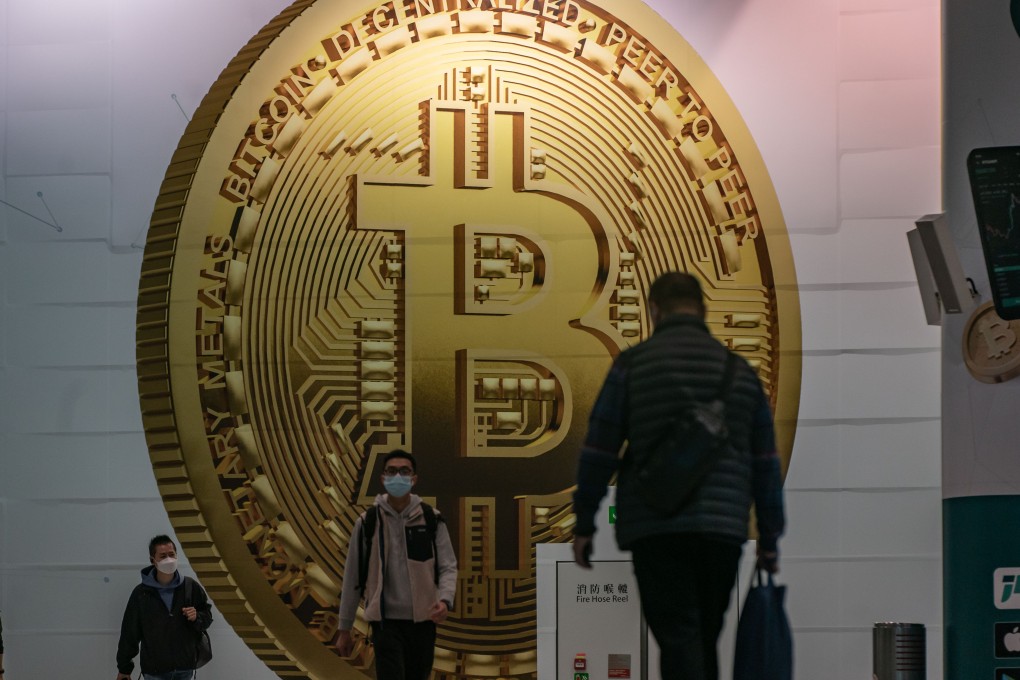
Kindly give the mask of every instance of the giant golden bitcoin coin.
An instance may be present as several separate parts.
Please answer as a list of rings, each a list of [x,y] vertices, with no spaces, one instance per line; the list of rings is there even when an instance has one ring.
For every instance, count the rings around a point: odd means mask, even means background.
[[[149,230],[139,295],[138,364],[141,400],[151,457],[169,515],[195,569],[234,629],[269,666],[285,677],[355,677],[372,662],[368,646],[350,663],[335,656],[336,606],[353,522],[378,489],[378,456],[399,446],[421,458],[421,492],[447,517],[461,564],[456,611],[440,631],[436,668],[440,677],[534,677],[536,667],[534,545],[571,539],[569,491],[589,409],[613,354],[650,334],[645,288],[663,270],[686,269],[705,282],[712,331],[756,365],[778,413],[784,456],[791,448],[799,391],[799,315],[787,234],[770,181],[751,137],[717,81],[684,40],[636,0],[404,0],[374,5],[346,0],[298,1],[263,30],[222,73],[190,123],[167,173]]]

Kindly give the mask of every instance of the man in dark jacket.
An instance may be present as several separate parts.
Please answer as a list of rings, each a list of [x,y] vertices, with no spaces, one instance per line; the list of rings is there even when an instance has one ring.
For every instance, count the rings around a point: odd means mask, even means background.
[[[785,526],[780,472],[769,403],[757,375],[746,361],[738,358],[725,399],[728,442],[687,502],[673,515],[664,515],[649,505],[632,472],[635,453],[652,450],[686,400],[712,401],[723,384],[729,350],[712,337],[706,324],[703,295],[696,277],[674,271],[660,276],[649,289],[649,313],[655,327],[651,338],[621,353],[613,365],[594,406],[580,459],[574,502],[576,520],[574,544],[575,562],[589,569],[594,518],[612,476],[619,471],[616,496],[616,537],[619,548],[631,551],[643,612],[661,651],[662,679],[714,680],[718,678],[717,644],[748,529],[750,510],[753,501],[759,534],[758,565],[774,573],[778,567],[777,541]],[[677,480],[661,479],[659,494],[667,494]],[[619,456],[625,442],[628,453]]]
[[[133,660],[141,648],[140,665],[144,680],[190,680],[195,674],[199,633],[208,628],[212,621],[211,608],[205,592],[197,582],[192,583],[191,601],[186,601],[185,578],[178,572],[176,547],[170,536],[160,535],[151,539],[149,547],[150,565],[141,571],[142,582],[133,589],[124,614],[117,654],[117,680],[129,680],[134,667]]]

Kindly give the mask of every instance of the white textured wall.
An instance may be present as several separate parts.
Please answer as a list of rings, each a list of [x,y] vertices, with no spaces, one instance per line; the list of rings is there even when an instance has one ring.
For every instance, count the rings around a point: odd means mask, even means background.
[[[11,680],[47,677],[110,677],[122,606],[146,559],[146,539],[169,526],[147,459],[137,404],[133,344],[134,303],[144,231],[166,165],[186,122],[177,102],[190,114],[235,51],[287,3],[283,0],[0,0],[0,199],[63,228],[62,232],[0,204],[0,597]],[[939,0],[649,0],[700,51],[742,111],[772,174],[793,239],[803,309],[804,365],[801,418],[787,489],[791,530],[783,546],[799,678],[857,679],[871,674],[870,631],[874,620],[921,621],[929,626],[929,679],[941,678],[939,333],[925,326],[904,236],[916,216],[939,210]],[[270,677],[220,619],[214,628],[215,659],[206,676],[229,679]]]
[[[660,11],[686,35],[721,79],[748,122],[773,176],[791,235],[801,291],[804,355],[800,421],[787,488],[790,533],[783,543],[783,578],[789,585],[789,612],[794,628],[798,678],[860,678],[871,676],[871,625],[878,620],[920,622],[928,625],[929,679],[942,678],[941,630],[940,341],[938,330],[925,325],[905,237],[917,216],[940,210],[940,10],[938,0],[789,0],[782,2],[685,3],[671,10],[659,1]],[[719,13],[715,33],[684,29],[692,14]]]

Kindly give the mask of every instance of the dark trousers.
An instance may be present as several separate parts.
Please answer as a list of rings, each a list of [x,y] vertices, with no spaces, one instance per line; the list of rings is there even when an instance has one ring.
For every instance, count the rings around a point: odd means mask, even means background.
[[[737,572],[741,551],[739,546],[715,540],[704,534],[665,534],[642,539],[632,546],[632,555],[643,614],[661,652],[660,664],[662,680],[718,680],[717,644]]]
[[[430,621],[416,623],[405,620],[386,620],[381,623],[375,622],[371,624],[375,658],[376,680],[427,680],[431,675],[434,658],[436,635],[436,625]]]

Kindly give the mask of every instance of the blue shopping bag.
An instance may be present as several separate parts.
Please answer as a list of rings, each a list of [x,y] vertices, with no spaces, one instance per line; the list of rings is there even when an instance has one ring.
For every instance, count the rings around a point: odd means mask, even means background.
[[[775,586],[772,574],[767,574],[767,581],[762,584],[762,569],[758,569],[752,580],[752,585],[746,596],[743,609],[740,614],[736,637],[733,680],[792,680],[792,635],[784,604],[786,586]]]

